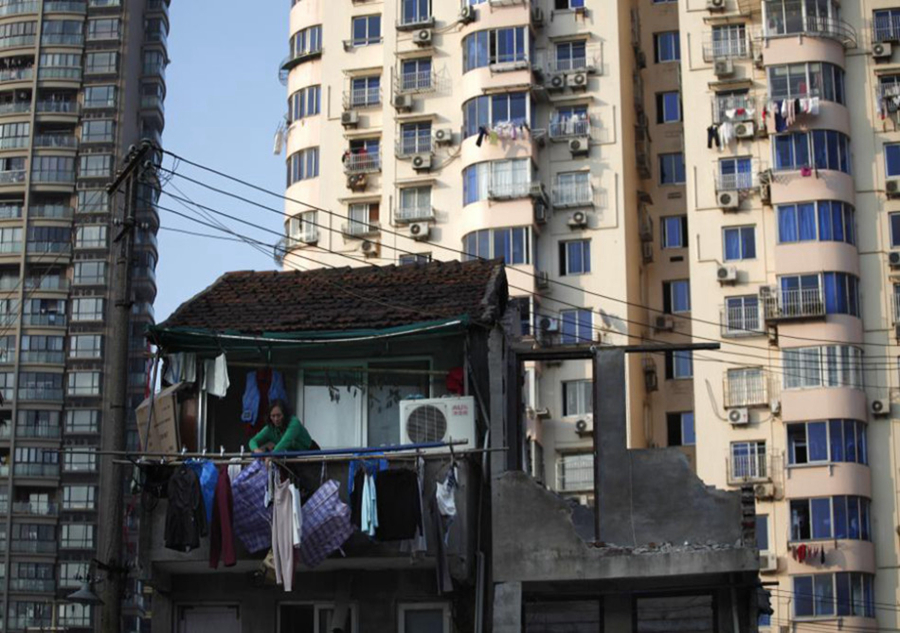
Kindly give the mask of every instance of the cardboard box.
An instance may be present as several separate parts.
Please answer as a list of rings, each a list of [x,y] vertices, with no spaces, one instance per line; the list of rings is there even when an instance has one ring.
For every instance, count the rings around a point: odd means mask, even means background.
[[[145,399],[138,407],[136,411],[136,417],[142,452],[149,453],[162,453],[171,454],[178,453],[180,449],[180,442],[178,422],[178,415],[179,409],[177,397],[177,393],[185,383],[178,383],[162,390],[153,397],[153,410],[152,421],[150,418],[151,406],[151,398]]]

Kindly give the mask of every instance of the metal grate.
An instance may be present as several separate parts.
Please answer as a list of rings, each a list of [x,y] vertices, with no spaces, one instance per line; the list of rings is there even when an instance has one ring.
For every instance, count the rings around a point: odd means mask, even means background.
[[[442,441],[445,437],[447,432],[447,421],[445,413],[439,407],[431,405],[421,405],[410,412],[406,422],[406,429],[407,435],[412,443],[422,443]]]

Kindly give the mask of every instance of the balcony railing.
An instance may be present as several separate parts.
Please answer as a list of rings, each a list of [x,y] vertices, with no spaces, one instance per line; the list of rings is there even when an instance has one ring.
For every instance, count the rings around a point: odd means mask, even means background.
[[[567,184],[555,185],[552,190],[552,199],[554,207],[564,207],[587,206],[593,204],[593,191],[590,183],[569,183]]]
[[[80,81],[82,77],[82,68],[78,67],[40,67],[38,74],[38,79],[62,79],[67,80]]]
[[[40,592],[54,592],[56,587],[55,581],[50,579],[10,578],[9,585],[10,590],[15,591]]]
[[[37,13],[40,7],[39,3],[34,1],[13,1],[0,4],[0,17],[30,13]]]
[[[71,242],[44,241],[28,241],[26,248],[28,253],[38,254],[53,253],[70,253],[72,249]]]
[[[745,191],[755,189],[758,185],[758,174],[754,172],[742,172],[738,173],[724,174],[717,172],[715,176],[716,182],[716,191]]]
[[[22,205],[12,204],[2,204],[0,207],[0,220],[17,219],[21,218],[23,209]]]
[[[343,104],[345,110],[380,106],[382,93],[380,86],[370,88],[354,89],[346,91],[343,96]]]
[[[361,153],[359,154],[351,154],[347,155],[344,161],[344,171],[349,174],[358,173],[365,173],[381,171],[381,157],[380,153]]]
[[[16,242],[0,242],[0,254],[14,254],[21,253],[22,249],[22,241]]]
[[[29,217],[33,218],[52,219],[71,219],[74,215],[74,209],[69,206],[61,204],[45,204],[41,205],[35,205],[29,206],[28,211]]]
[[[720,40],[713,39],[713,34],[709,33],[706,37],[703,43],[703,59],[707,62],[724,59],[746,59],[750,57],[751,48],[747,37],[739,37],[727,38]]]
[[[65,100],[61,101],[47,100],[43,100],[36,103],[36,111],[40,113],[53,113],[78,114],[80,110],[78,102]]]
[[[25,314],[23,317],[23,324],[29,326],[58,327],[65,327],[67,321],[65,313],[51,313],[43,314],[35,313],[33,314]],[[0,324],[4,323],[2,317],[0,317]]]
[[[41,277],[32,277],[26,278],[25,284],[26,290],[61,291],[68,291],[70,284],[68,279],[55,276],[43,276]],[[3,289],[1,283],[0,289]]]
[[[4,49],[22,47],[29,47],[33,46],[36,40],[36,36],[32,34],[4,37],[0,38],[0,49]]]
[[[33,67],[26,67],[28,68],[5,69],[0,70],[0,82],[23,81],[32,80],[34,76]]]
[[[556,490],[562,492],[569,492],[593,490],[594,486],[594,464],[593,455],[585,454],[586,455],[570,456],[557,460],[556,465]]]
[[[14,473],[16,476],[31,477],[59,477],[60,471],[60,465],[57,463],[14,463]]]
[[[60,425],[16,425],[16,436],[23,438],[50,439],[56,439],[60,437]]]
[[[820,318],[825,317],[825,305],[823,296],[820,288],[785,290],[775,287],[761,288],[760,299],[763,304],[766,321],[796,320]]]
[[[164,102],[163,98],[157,95],[142,95],[141,100],[141,108],[148,109],[157,109],[164,113]]]
[[[74,184],[75,180],[75,174],[74,170],[70,171],[50,170],[34,170],[31,175],[32,182],[54,184],[52,183],[67,184]]]
[[[22,401],[63,401],[63,388],[24,387],[18,388],[18,399]]]
[[[423,154],[430,154],[432,151],[432,140],[430,132],[426,135],[422,135],[411,137],[402,137],[397,142],[396,148],[398,155],[406,157]]]
[[[429,205],[423,205],[421,206],[402,206],[397,208],[395,214],[395,220],[398,222],[408,222],[429,221],[434,219],[434,209]]]
[[[749,336],[755,336],[763,334],[760,306],[755,306],[722,308],[721,312],[722,336],[734,338]]]
[[[562,73],[583,71],[594,72],[599,68],[600,60],[600,48],[588,46],[584,56],[566,57],[551,56],[547,62],[547,70],[551,73]]]
[[[773,21],[763,30],[763,39],[801,35],[827,38],[837,40],[846,48],[855,48],[857,44],[857,35],[855,29],[849,24],[843,20],[824,17],[810,16],[802,17],[800,3],[796,3],[796,13],[786,21],[779,19]],[[893,25],[885,24],[886,30],[881,33],[889,33]]]
[[[20,514],[24,514],[38,516],[57,516],[59,512],[59,507],[57,503],[41,502],[33,502],[25,501],[23,502],[13,502],[12,507],[13,513]]]
[[[591,123],[589,118],[578,118],[572,117],[564,120],[551,122],[548,129],[548,134],[551,139],[566,139],[578,137],[591,137]]]
[[[11,540],[11,551],[18,553],[55,554],[57,550],[57,545],[56,541],[31,540]],[[24,628],[24,626],[37,626],[35,618],[27,618],[27,623],[16,628]],[[49,627],[49,620],[47,624]]]
[[[77,139],[74,135],[56,134],[46,134],[44,135],[36,135],[33,142],[34,148],[64,148],[73,149],[77,148],[78,143]]]
[[[44,33],[41,37],[41,43],[44,45],[55,45],[78,46],[83,46],[85,38],[83,34],[67,33]]]
[[[376,222],[368,222],[352,220],[342,225],[342,232],[346,235],[357,237],[376,234],[380,232],[380,223]]]
[[[501,200],[529,197],[540,197],[544,195],[543,186],[541,182],[537,181],[528,181],[524,182],[511,182],[491,183],[488,188],[488,199]]]
[[[44,5],[44,13],[55,12],[78,13],[86,13],[86,3],[84,2],[60,0],[45,0]]]
[[[727,484],[732,485],[741,485],[749,483],[772,481],[776,470],[780,465],[781,460],[777,455],[761,452],[751,453],[744,455],[732,455],[726,459],[727,471]]]
[[[148,76],[156,76],[165,79],[165,73],[166,65],[162,63],[145,63],[143,66],[143,75]],[[115,70],[111,70],[108,72],[115,72]]]
[[[436,74],[430,71],[425,71],[421,72],[402,73],[398,76],[396,84],[396,92],[400,94],[404,94],[428,92],[435,90],[436,82]]]
[[[769,406],[769,382],[767,373],[761,370],[733,371],[725,373],[724,382],[724,408],[764,406]]]
[[[11,170],[9,171],[0,171],[0,185],[20,184],[25,182],[26,174],[26,170]]]
[[[63,364],[65,361],[65,351],[31,350],[22,350],[20,353],[21,362],[25,363],[40,364]]]
[[[712,97],[712,105],[714,122],[719,123],[726,121],[736,122],[753,120],[753,115],[749,114],[750,112],[757,113],[756,98],[748,95],[726,95]]]
[[[5,150],[26,148],[28,145],[28,136],[12,136],[10,137],[4,137],[0,138],[0,149]]]
[[[30,101],[19,101],[17,102],[9,102],[0,104],[0,115],[19,114],[31,112],[31,105]]]

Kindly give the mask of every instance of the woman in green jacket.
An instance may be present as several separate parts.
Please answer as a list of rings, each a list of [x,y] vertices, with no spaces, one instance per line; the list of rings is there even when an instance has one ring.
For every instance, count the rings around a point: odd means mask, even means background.
[[[302,451],[318,449],[308,432],[299,419],[295,416],[291,416],[289,421],[287,421],[289,411],[285,403],[280,400],[274,400],[269,406],[269,420],[265,427],[249,441],[249,445],[253,453],[289,451]]]

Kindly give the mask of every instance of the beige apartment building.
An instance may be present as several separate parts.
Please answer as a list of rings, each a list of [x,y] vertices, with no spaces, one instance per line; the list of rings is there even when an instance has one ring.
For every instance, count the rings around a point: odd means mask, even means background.
[[[898,441],[891,405],[900,387],[897,365],[900,271],[900,208],[900,164],[900,51],[900,10],[885,0],[869,5],[823,0],[704,0],[603,2],[597,0],[355,1],[334,12],[324,0],[295,0],[290,13],[290,54],[281,67],[288,94],[286,266],[303,268],[503,256],[522,317],[522,333],[542,343],[721,342],[721,350],[630,358],[629,403],[631,446],[680,446],[705,483],[721,487],[754,486],[764,581],[772,583],[774,614],[759,623],[773,631],[885,630],[900,629]],[[576,362],[534,364],[526,386],[532,471],[554,490],[590,504],[592,420],[585,368]]]

